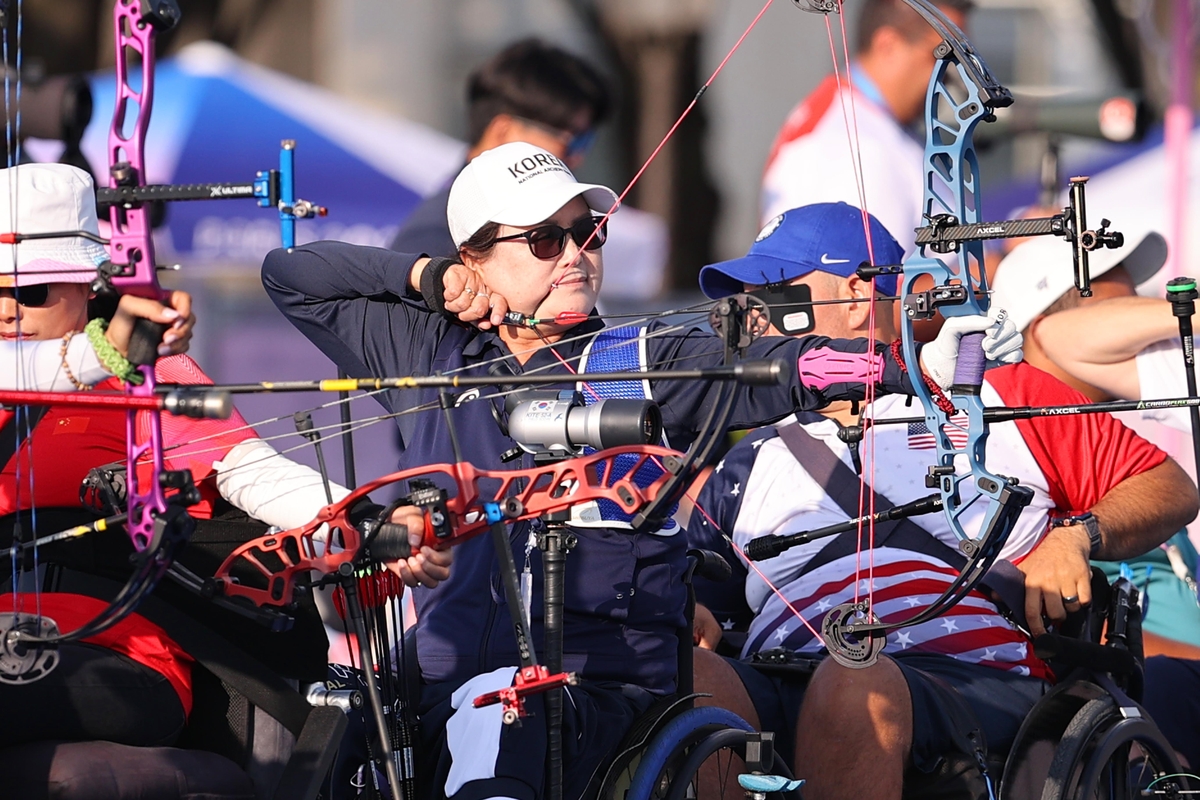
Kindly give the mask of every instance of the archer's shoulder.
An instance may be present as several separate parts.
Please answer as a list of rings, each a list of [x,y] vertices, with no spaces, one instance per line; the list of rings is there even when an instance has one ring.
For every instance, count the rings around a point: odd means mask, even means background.
[[[1006,405],[1068,405],[1085,404],[1090,402],[1084,395],[1048,373],[1023,361],[1016,364],[1003,366],[989,370],[984,379],[997,393]]]
[[[175,355],[158,359],[155,364],[155,373],[159,382],[189,385],[211,385],[213,381],[192,358],[186,355]]]

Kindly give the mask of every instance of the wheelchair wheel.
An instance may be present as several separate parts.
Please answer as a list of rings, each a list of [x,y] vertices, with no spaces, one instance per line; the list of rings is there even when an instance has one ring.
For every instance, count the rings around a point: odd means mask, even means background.
[[[742,791],[737,784],[737,774],[745,754],[747,735],[754,733],[753,727],[733,713],[715,706],[685,710],[662,727],[639,754],[614,767],[609,774],[601,800],[695,800],[712,788],[712,797],[741,797]],[[702,786],[698,778],[701,767],[706,761],[715,774]],[[780,757],[775,755],[775,773],[790,776]]]
[[[1174,751],[1154,724],[1145,717],[1124,717],[1112,697],[1105,696],[1088,701],[1071,720],[1055,753],[1043,791],[1042,800],[1120,800],[1148,796],[1142,793],[1157,779],[1182,772]],[[1184,789],[1189,788],[1183,778],[1175,778]]]

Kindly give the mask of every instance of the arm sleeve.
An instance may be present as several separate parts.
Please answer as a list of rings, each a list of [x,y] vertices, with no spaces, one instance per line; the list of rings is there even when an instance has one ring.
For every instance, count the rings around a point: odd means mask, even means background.
[[[62,342],[58,339],[39,341],[0,341],[0,388],[8,389],[46,391],[75,391],[76,387],[63,367]],[[75,378],[86,385],[99,383],[112,376],[101,365],[86,336],[80,334],[72,337],[68,344],[65,360]]]
[[[1047,480],[1051,496],[1058,508],[1069,514],[1077,514],[1089,510],[1112,489],[1126,479],[1162,464],[1167,458],[1165,453],[1135,433],[1109,413],[1066,416],[1049,416],[1016,422],[1023,438]],[[987,377],[1006,405],[1084,405],[1089,402],[1083,395],[1049,375],[1025,363],[991,370]]]
[[[217,474],[217,488],[222,497],[252,517],[273,526],[288,530],[299,527],[313,520],[328,501],[320,474],[311,468],[297,463],[282,455],[262,439],[254,438],[242,442],[230,449],[227,454],[213,464]],[[350,490],[331,482],[330,491],[335,502],[348,495]]]
[[[765,336],[753,342],[748,349],[747,359],[777,358],[784,362],[785,383],[778,386],[739,386],[730,425],[733,429],[745,429],[776,421],[798,411],[817,410],[836,400],[861,400],[865,398],[865,384],[859,381],[838,382],[819,387],[801,383],[796,363],[802,355],[822,348],[837,353],[865,354],[869,345],[867,339],[845,340],[816,336]],[[652,325],[646,334],[650,369],[686,369],[718,366],[723,363],[723,345],[716,336],[696,328],[676,333],[663,332],[663,327]],[[681,444],[692,436],[707,417],[717,389],[716,383],[696,381],[660,381],[653,386],[653,394],[662,407],[664,424],[674,447],[678,438]],[[881,393],[912,394],[912,385],[886,345],[875,344],[875,352],[882,361],[882,371],[876,381]]]
[[[375,374],[400,375],[427,371],[432,367],[429,344],[441,338],[441,327],[450,323],[426,308],[420,298],[408,285],[409,273],[420,256],[400,254],[385,249],[330,242],[318,242],[289,250],[277,249],[268,254],[263,264],[262,280],[268,295],[289,321],[351,377],[363,377]]]

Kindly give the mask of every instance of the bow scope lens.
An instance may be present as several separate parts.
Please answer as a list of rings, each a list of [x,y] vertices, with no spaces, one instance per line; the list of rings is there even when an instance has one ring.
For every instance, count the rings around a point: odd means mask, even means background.
[[[511,396],[507,403],[509,435],[528,453],[563,457],[578,454],[587,446],[598,450],[621,446],[659,443],[662,433],[662,420],[660,408],[651,400],[607,399],[587,406],[579,392],[547,390],[531,390]]]

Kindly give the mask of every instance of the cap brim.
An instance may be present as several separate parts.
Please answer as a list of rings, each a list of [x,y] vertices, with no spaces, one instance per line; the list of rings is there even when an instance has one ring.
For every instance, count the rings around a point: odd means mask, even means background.
[[[0,286],[29,286],[56,283],[90,283],[98,278],[97,267],[86,267],[79,264],[41,259],[36,259],[20,266],[15,275],[9,270],[0,270]]]
[[[576,183],[565,183],[530,198],[526,202],[509,206],[493,216],[491,221],[502,224],[522,227],[538,224],[553,216],[556,212],[575,198],[581,196],[592,210],[604,213],[615,210],[619,205],[618,196],[610,188],[599,185]]]
[[[712,300],[743,292],[745,284],[759,285],[797,278],[814,271],[813,267],[802,266],[793,261],[758,255],[748,255],[741,258],[716,263],[702,268],[699,278],[700,287],[703,293]]]

